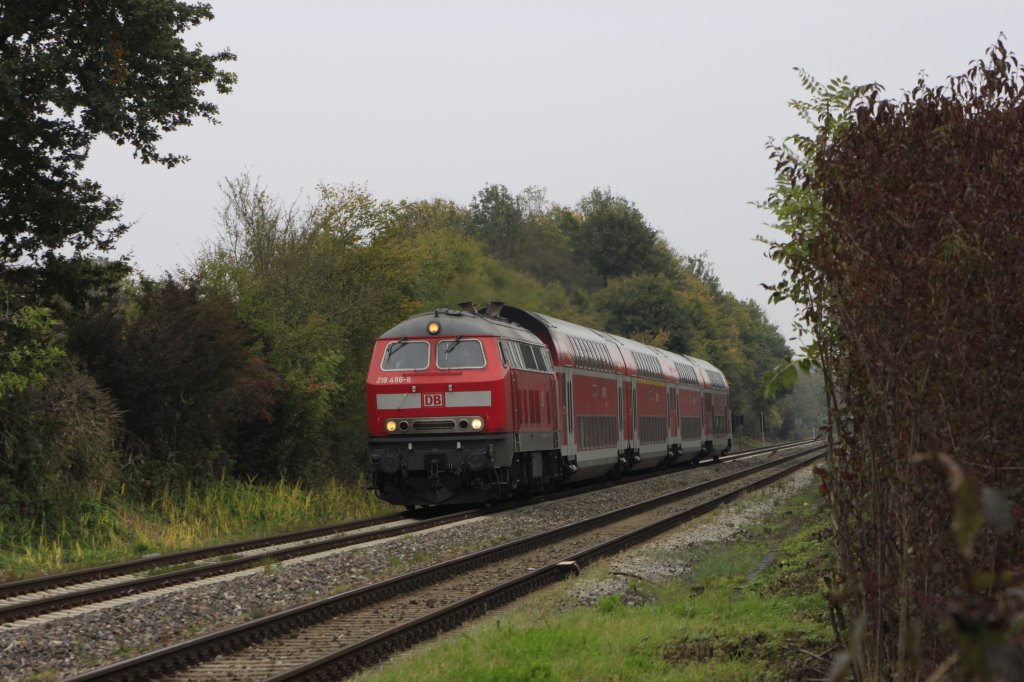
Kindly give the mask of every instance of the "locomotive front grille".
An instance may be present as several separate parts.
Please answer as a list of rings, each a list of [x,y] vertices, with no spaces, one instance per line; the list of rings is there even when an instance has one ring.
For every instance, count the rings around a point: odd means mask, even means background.
[[[450,431],[455,430],[456,424],[454,420],[438,419],[425,419],[421,420],[415,420],[411,422],[411,429],[414,431]]]

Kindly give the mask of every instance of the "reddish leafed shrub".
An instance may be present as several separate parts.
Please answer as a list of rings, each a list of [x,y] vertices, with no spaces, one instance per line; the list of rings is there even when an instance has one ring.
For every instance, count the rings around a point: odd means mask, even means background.
[[[896,100],[882,99],[877,85],[856,92],[842,124],[822,127],[802,161],[789,167],[796,184],[818,199],[820,210],[799,235],[802,256],[779,259],[786,246],[775,244],[774,256],[811,285],[812,309],[805,319],[819,332],[820,358],[833,389],[833,452],[821,478],[835,517],[842,583],[835,596],[847,612],[853,667],[862,679],[916,679],[938,674],[1004,679],[1023,670],[1024,540],[1020,519],[1024,493],[1024,388],[1024,73],[1001,42],[963,74],[931,88],[922,81]]]

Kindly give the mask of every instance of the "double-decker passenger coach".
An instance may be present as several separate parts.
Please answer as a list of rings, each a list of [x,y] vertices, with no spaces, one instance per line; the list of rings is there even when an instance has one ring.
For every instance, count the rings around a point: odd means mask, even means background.
[[[710,363],[499,303],[493,303],[482,311],[465,304],[459,310],[441,309],[409,318],[381,336],[375,346],[367,379],[367,404],[370,462],[373,485],[383,499],[410,507],[446,503],[478,503],[546,488],[568,479],[586,479],[677,460],[695,462],[704,455],[716,458],[731,447],[731,423],[726,378]]]

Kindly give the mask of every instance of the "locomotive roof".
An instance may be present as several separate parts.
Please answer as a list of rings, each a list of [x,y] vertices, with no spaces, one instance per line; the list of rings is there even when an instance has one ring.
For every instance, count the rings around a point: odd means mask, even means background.
[[[462,310],[438,309],[434,311],[413,316],[399,323],[389,330],[381,334],[379,338],[428,337],[427,326],[432,320],[440,323],[439,337],[466,336],[499,336],[538,344],[542,343],[535,335],[517,324],[501,318],[467,312]]]

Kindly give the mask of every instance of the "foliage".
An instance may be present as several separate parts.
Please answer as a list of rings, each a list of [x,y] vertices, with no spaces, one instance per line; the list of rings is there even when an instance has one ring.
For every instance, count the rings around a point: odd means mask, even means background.
[[[513,258],[523,242],[524,225],[525,221],[520,205],[504,185],[488,185],[473,197],[469,205],[470,221],[468,233],[507,257]]]
[[[710,310],[699,301],[681,294],[665,274],[643,273],[611,280],[606,287],[595,295],[594,304],[605,316],[604,328],[610,332],[651,344],[658,338],[658,345],[679,353],[692,353],[706,337],[706,330],[709,326]]]
[[[614,278],[638,273],[675,275],[674,258],[672,252],[660,234],[649,226],[644,216],[634,204],[621,197],[613,196],[610,192],[594,189],[588,196],[581,200],[577,208],[580,218],[567,225],[575,252],[587,260],[606,282]]]
[[[9,297],[4,310],[0,311],[0,399],[23,393],[27,390],[45,383],[50,370],[66,360],[66,354],[60,345],[56,330],[58,323],[50,309],[38,306],[23,305],[11,311]]]
[[[504,185],[488,185],[474,196],[469,207],[470,220],[465,231],[483,245],[484,252],[505,265],[531,275],[541,281],[555,281],[567,292],[575,295],[577,305],[585,299],[587,294],[601,288],[602,277],[585,258],[581,259],[572,239],[579,221],[578,214],[549,202],[543,189],[529,186],[513,198]]]
[[[29,304],[23,293],[4,288],[4,307],[0,317],[0,524],[23,518],[32,518],[49,513],[76,490],[109,480],[116,472],[113,446],[119,423],[115,405],[93,380],[69,361],[60,324],[50,309]]]
[[[127,463],[139,477],[135,481],[157,485],[164,480],[183,482],[216,477],[223,471],[245,470],[247,430],[272,420],[279,379],[267,368],[261,356],[262,344],[240,320],[233,303],[227,296],[202,294],[195,283],[180,282],[168,276],[159,283],[142,278],[135,289],[82,317],[73,327],[70,346],[121,408],[126,432]]]
[[[236,78],[216,65],[235,57],[226,51],[206,55],[199,47],[188,49],[179,35],[213,17],[210,6],[169,0],[82,2],[47,0],[38,2],[4,3],[0,8],[0,162],[0,263],[15,270],[4,276],[27,283],[54,285],[53,269],[68,274],[70,260],[82,266],[82,256],[91,249],[108,252],[127,226],[119,222],[121,200],[105,195],[97,183],[79,176],[93,141],[102,133],[121,145],[128,143],[143,163],[156,162],[170,167],[187,159],[181,156],[159,153],[156,146],[163,134],[189,124],[194,117],[215,121],[217,106],[203,99],[203,86],[212,83],[221,94],[229,91]],[[122,266],[109,274],[115,279],[125,273]],[[73,294],[74,285],[61,287],[61,293]]]
[[[1019,453],[1024,445],[1016,425],[1024,403],[1017,378],[1024,373],[1021,297],[1007,294],[1024,289],[1019,263],[1024,259],[1024,225],[1010,198],[1024,191],[1024,73],[1001,41],[963,74],[931,87],[921,80],[898,100],[883,99],[879,85],[851,88],[842,80],[824,86],[805,76],[812,100],[795,107],[814,130],[814,137],[794,137],[795,148],[773,147],[778,182],[767,203],[790,241],[771,244],[772,254],[788,271],[772,296],[790,298],[802,306],[802,324],[816,336],[809,356],[820,364],[828,394],[832,449],[821,483],[835,518],[843,584],[834,597],[846,607],[851,660],[858,677],[910,679],[947,674],[991,677],[1017,666],[1023,655],[1020,605],[1009,596],[1019,588],[1023,534],[1014,533],[1024,495]]]
[[[266,358],[271,369],[284,378],[280,400],[273,414],[274,428],[263,430],[259,458],[249,473],[318,479],[326,475],[353,474],[361,465],[364,413],[363,380],[375,336],[415,310],[413,284],[420,280],[416,269],[429,267],[426,261],[416,266],[396,218],[397,206],[374,199],[364,188],[320,186],[316,200],[308,207],[285,207],[247,176],[224,184],[225,204],[222,216],[223,235],[197,262],[198,278],[211,290],[231,295],[238,303],[240,315],[267,340]]]

